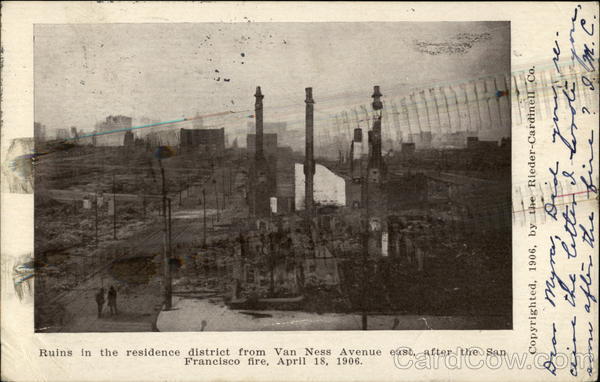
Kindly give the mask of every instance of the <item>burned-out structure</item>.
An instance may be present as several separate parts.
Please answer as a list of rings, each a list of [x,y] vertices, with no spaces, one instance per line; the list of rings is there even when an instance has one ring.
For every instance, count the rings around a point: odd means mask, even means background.
[[[435,312],[433,305],[416,306],[414,302],[393,294],[396,288],[405,288],[437,301],[427,289],[423,281],[445,268],[466,269],[474,259],[466,252],[480,250],[485,243],[469,243],[469,233],[476,229],[484,229],[497,241],[510,227],[510,215],[498,205],[489,202],[490,193],[503,200],[508,197],[504,178],[482,179],[454,170],[452,166],[473,166],[473,158],[485,151],[485,157],[500,166],[509,159],[508,145],[487,143],[484,150],[467,145],[462,149],[431,150],[423,146],[417,151],[413,142],[404,143],[401,148],[403,154],[388,160],[382,152],[383,96],[379,87],[375,85],[372,96],[372,119],[365,132],[360,126],[354,129],[349,150],[351,159],[342,163],[347,167],[337,168],[327,161],[314,156],[314,101],[311,88],[306,88],[305,147],[302,163],[296,163],[296,176],[302,177],[295,187],[296,206],[294,210],[271,209],[269,218],[253,220],[252,228],[240,236],[240,256],[236,263],[234,305],[243,307],[249,296],[260,299],[262,306],[271,306],[270,299],[287,296],[296,308],[310,305],[314,297],[306,293],[325,293],[330,299],[345,298],[347,303],[329,309],[344,311],[362,309],[388,311],[403,309],[425,312]],[[323,197],[322,193],[335,193],[336,176],[342,181],[344,198],[341,205],[335,197]],[[508,240],[494,251],[492,264],[509,261],[509,257],[495,258],[497,252],[510,252]],[[465,257],[450,266],[444,252],[450,248]],[[260,113],[257,109],[257,138],[260,133]],[[443,243],[435,240],[439,236],[447,239]],[[493,305],[493,299],[488,295],[486,302]],[[369,290],[367,297],[357,292]],[[287,172],[277,171],[278,179]],[[482,275],[492,270],[486,266]],[[429,282],[436,287],[438,279]],[[263,193],[263,204],[268,199]],[[278,196],[278,186],[273,195]],[[458,298],[448,295],[448,299]]]
[[[306,215],[311,220],[314,212],[314,176],[315,172],[314,149],[314,101],[312,97],[312,88],[306,88],[306,97],[305,101],[306,105],[306,122],[305,159],[303,168],[305,177],[305,202],[304,206]]]
[[[268,158],[273,156],[277,156],[278,144],[278,137],[277,133],[263,133],[263,137],[262,141],[263,147],[263,154]],[[247,151],[249,155],[256,155],[257,148],[256,146],[257,138],[256,134],[247,134],[246,139],[246,145]]]
[[[268,161],[264,151],[263,114],[263,96],[260,86],[256,88],[255,99],[255,115],[256,123],[254,159],[251,163],[249,171],[249,178],[250,180],[248,196],[249,208],[251,215],[259,217],[269,217],[272,211],[271,204],[271,197],[275,197],[277,181],[276,176],[276,163],[272,162],[275,157],[271,156]]]
[[[114,116],[109,116],[103,121],[96,124],[96,132],[94,145],[99,146],[112,147],[123,146],[125,142],[125,135],[132,127],[132,118],[127,116],[119,115]]]
[[[222,152],[225,148],[225,137],[224,128],[214,129],[204,129],[200,128],[196,129],[182,129],[180,131],[180,148],[182,152],[189,153],[201,153],[203,152],[218,153]]]

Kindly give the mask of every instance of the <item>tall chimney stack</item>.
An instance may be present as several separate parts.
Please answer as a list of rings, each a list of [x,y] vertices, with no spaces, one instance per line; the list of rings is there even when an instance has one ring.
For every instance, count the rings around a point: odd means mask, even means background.
[[[261,89],[259,85],[256,89],[255,98],[255,134],[255,159],[258,160],[264,158],[263,147],[263,107],[262,100],[264,97],[261,92]]]
[[[306,144],[304,170],[305,178],[305,209],[308,215],[312,217],[314,206],[314,199],[313,192],[314,188],[313,183],[314,180],[315,166],[313,144],[314,116],[314,101],[312,97],[312,88],[305,88],[306,96],[305,102],[306,104],[306,139],[305,137]]]
[[[372,96],[373,100],[372,106],[376,114],[374,117],[372,133],[372,163],[373,167],[380,167],[382,158],[381,157],[382,153],[381,152],[382,149],[381,144],[381,122],[383,105],[380,99],[382,95],[380,92],[380,86],[374,86],[374,92]]]

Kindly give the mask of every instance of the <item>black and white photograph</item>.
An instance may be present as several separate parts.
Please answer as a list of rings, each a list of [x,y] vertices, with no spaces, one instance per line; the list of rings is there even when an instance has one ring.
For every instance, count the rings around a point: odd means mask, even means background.
[[[35,24],[33,30],[34,170],[31,176],[34,194],[34,324],[36,333],[92,332],[311,331],[360,330],[513,330],[511,159],[511,63],[511,23],[507,21],[410,22],[247,22],[231,23],[111,23]]]

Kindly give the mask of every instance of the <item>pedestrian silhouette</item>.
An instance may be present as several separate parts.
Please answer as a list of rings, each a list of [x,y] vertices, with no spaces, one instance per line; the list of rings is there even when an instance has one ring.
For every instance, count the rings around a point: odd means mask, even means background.
[[[101,318],[102,314],[102,311],[105,300],[104,295],[104,288],[100,288],[100,289],[98,292],[95,296],[96,301],[98,310],[98,318]]]
[[[111,315],[117,315],[117,292],[113,285],[111,286],[108,293],[108,305]]]

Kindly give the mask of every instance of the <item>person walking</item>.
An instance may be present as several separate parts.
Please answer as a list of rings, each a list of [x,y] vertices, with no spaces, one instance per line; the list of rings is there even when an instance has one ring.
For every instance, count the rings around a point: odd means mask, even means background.
[[[419,226],[418,229],[417,236],[415,240],[415,258],[417,262],[418,271],[421,272],[424,270],[424,264],[425,254],[429,247],[428,238],[425,237],[426,233],[424,226]]]
[[[111,286],[108,293],[108,306],[110,310],[111,315],[117,315],[117,292],[113,285]]]
[[[101,318],[102,314],[103,306],[105,301],[104,296],[104,288],[100,288],[100,290],[96,293],[95,297],[98,309],[98,318]]]

